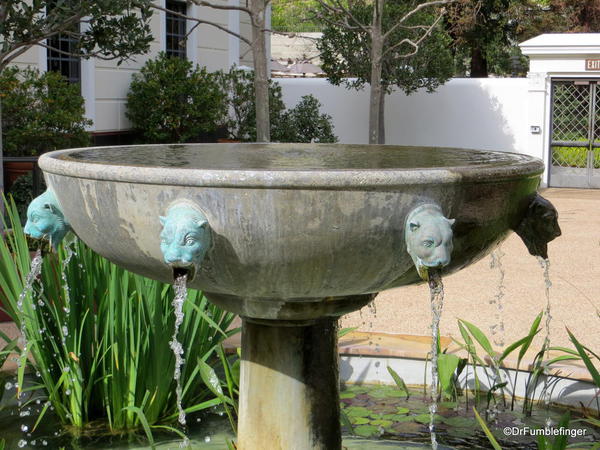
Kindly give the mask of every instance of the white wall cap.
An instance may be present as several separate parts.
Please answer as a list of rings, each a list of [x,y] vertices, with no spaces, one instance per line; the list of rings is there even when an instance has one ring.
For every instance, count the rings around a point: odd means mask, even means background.
[[[600,54],[600,33],[550,33],[540,35],[519,44],[524,55],[583,55]]]

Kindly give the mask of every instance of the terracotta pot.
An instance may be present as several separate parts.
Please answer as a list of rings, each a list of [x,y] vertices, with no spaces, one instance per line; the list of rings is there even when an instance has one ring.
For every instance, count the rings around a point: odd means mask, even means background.
[[[4,181],[4,190],[7,191],[17,179],[21,176],[33,171],[34,167],[34,162],[24,162],[6,161],[6,159],[3,163]]]

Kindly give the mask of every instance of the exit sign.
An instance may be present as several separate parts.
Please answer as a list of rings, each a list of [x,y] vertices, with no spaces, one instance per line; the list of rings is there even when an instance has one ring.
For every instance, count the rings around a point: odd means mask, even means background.
[[[596,71],[600,71],[600,59],[586,59],[585,62],[585,69],[587,70]]]

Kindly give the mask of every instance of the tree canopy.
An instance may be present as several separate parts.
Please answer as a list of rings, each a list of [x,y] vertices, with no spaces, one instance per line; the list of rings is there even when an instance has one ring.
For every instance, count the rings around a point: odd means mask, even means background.
[[[67,34],[76,39],[76,45],[68,54],[84,57],[94,56],[105,59],[125,60],[133,54],[146,52],[152,39],[149,23],[152,12],[149,0],[76,0],[3,0],[0,4],[0,71],[16,58],[35,45],[46,46],[45,40],[59,34]],[[64,49],[57,50],[64,53]]]

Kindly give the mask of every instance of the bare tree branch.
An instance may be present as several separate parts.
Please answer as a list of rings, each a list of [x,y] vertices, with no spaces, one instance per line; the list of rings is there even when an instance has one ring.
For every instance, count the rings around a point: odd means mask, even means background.
[[[206,24],[212,26],[233,36],[251,46],[253,42],[245,37],[238,33],[234,32],[228,28],[218,23],[190,16],[185,14],[170,10],[159,5],[155,3],[151,3],[151,7],[185,19],[192,21],[196,23],[190,32],[185,35],[186,40],[193,29],[201,24]]]
[[[419,11],[425,8],[438,5],[443,5],[455,2],[457,0],[434,0],[423,3],[419,4],[419,5],[407,13],[393,26],[384,34],[384,41],[399,27],[409,18],[415,14]]]
[[[444,13],[441,13],[426,31],[418,40],[414,41],[410,39],[406,38],[391,46],[390,46],[384,50],[383,55],[385,55],[399,47],[404,44],[407,44],[413,47],[413,51],[405,54],[400,55],[398,56],[404,58],[412,56],[417,53],[419,49],[419,45],[429,36],[430,36],[433,31],[444,15]]]
[[[320,5],[332,14],[338,17],[340,16],[344,17],[344,21],[334,21],[337,25],[349,29],[359,29],[365,32],[370,32],[370,27],[357,20],[350,10],[343,5],[339,0],[331,0],[337,7],[333,6],[324,0],[316,0]],[[353,21],[356,26],[350,25],[349,20]],[[323,17],[321,14],[320,18],[326,20],[324,15]]]

